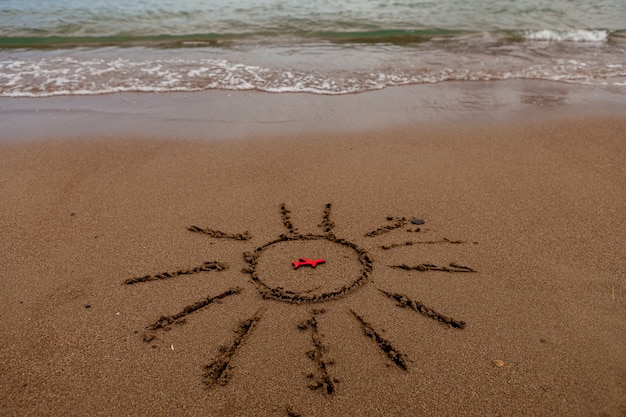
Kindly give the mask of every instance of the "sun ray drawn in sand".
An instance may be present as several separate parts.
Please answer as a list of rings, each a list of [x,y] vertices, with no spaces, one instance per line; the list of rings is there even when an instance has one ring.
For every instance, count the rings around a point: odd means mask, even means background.
[[[279,211],[285,229],[284,233],[251,251],[243,252],[245,266],[241,272],[249,276],[248,284],[263,299],[270,303],[256,312],[253,316],[245,319],[233,330],[233,336],[208,363],[204,363],[203,381],[209,388],[227,384],[233,376],[231,370],[231,362],[236,360],[237,352],[252,335],[255,327],[263,318],[263,311],[270,307],[272,302],[284,302],[307,309],[309,305],[322,304],[331,300],[346,298],[368,285],[381,296],[393,302],[398,308],[406,308],[423,317],[428,318],[452,329],[461,330],[467,326],[465,322],[444,314],[405,294],[374,286],[371,277],[374,267],[374,262],[368,251],[355,243],[335,235],[331,204],[326,204],[317,234],[299,232],[291,220],[291,212],[281,203]],[[315,370],[307,375],[309,388],[331,396],[337,391],[339,381],[333,376],[332,369],[334,363],[329,357],[328,346],[320,329],[320,322],[317,318],[327,310],[316,306],[308,312],[309,319],[294,325],[309,335],[311,347],[305,354],[313,363]],[[161,316],[146,327],[143,336],[144,342],[150,342],[157,338],[161,332],[169,330],[176,324],[184,324],[189,317],[227,298],[234,297],[250,289],[234,286],[218,294],[208,295],[172,314]],[[362,307],[346,306],[345,311],[362,331],[364,336],[379,348],[383,357],[402,371],[409,371],[411,361],[408,356],[365,318]],[[327,261],[323,267],[308,270],[307,279],[302,279],[297,268],[283,269],[281,274],[267,272],[267,258],[287,257],[300,251],[308,251],[326,255]],[[216,261],[206,261],[192,268],[130,278],[124,281],[124,285],[148,285],[151,281],[172,280],[187,275],[219,272],[228,269],[228,264]],[[444,266],[427,263],[421,263],[414,266],[402,265],[387,265],[387,267],[411,272],[436,273],[476,273],[474,269],[454,262]],[[226,233],[215,229],[190,226],[187,230],[216,239],[225,239],[245,242],[252,239],[251,233]],[[364,234],[368,238],[390,233],[407,225],[410,221],[403,217],[387,217],[387,224]],[[460,245],[468,242],[444,238],[436,240],[412,241],[380,246],[385,251],[402,246],[423,245]],[[346,269],[332,274],[323,271],[324,267],[333,264],[346,264]],[[340,308],[334,303],[331,308]]]

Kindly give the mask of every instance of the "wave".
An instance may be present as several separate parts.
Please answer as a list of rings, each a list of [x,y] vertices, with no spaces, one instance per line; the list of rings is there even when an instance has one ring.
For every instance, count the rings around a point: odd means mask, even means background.
[[[316,69],[307,71],[246,65],[221,59],[203,59],[199,60],[169,59],[138,61],[118,58],[113,59],[58,58],[12,60],[0,61],[0,97],[44,97],[64,95],[90,95],[123,92],[187,92],[217,89],[226,90],[253,90],[276,93],[297,92],[331,95],[358,93],[394,86],[439,83],[449,81],[492,81],[518,79],[546,80],[580,84],[605,85],[621,85],[626,79],[626,64],[597,62],[588,62],[560,59],[541,64],[501,66],[485,66],[484,62],[474,67],[458,65],[439,65],[419,68],[405,67],[391,67],[374,71],[346,70],[321,72]]]
[[[111,36],[53,36],[31,37],[0,37],[0,48],[25,49],[54,49],[59,48],[82,47],[135,46],[160,47],[210,46],[214,46],[219,44],[219,42],[237,38],[242,36],[231,35],[208,34],[170,35],[142,36],[117,35]]]
[[[465,40],[473,38],[480,39],[487,38],[504,42],[530,41],[573,42],[606,42],[613,39],[626,39],[626,30],[585,29],[501,30],[486,32],[434,28],[420,30],[402,29],[380,29],[365,31],[285,31],[281,30],[275,31],[267,30],[256,32],[226,33],[196,33],[172,35],[168,34],[150,35],[121,34],[102,36],[6,36],[0,36],[0,49],[55,49],[75,47],[104,47],[115,46],[126,47],[141,46],[157,48],[196,47],[237,47],[242,44],[251,46],[272,44],[277,45],[300,44],[323,42],[338,44],[380,44],[405,45],[429,42]]]
[[[305,43],[325,41],[333,43],[396,44],[400,45],[428,41],[434,38],[444,38],[451,39],[471,33],[460,31],[439,29],[425,30],[407,30],[387,29],[385,30],[359,31],[293,31],[289,32],[279,31],[268,31],[244,33],[200,33],[180,35],[170,35],[166,34],[146,36],[131,35],[91,36],[8,36],[0,37],[0,48],[31,48],[35,49],[81,47],[132,46],[163,47],[220,46],[231,46],[236,43],[273,43],[278,44]]]

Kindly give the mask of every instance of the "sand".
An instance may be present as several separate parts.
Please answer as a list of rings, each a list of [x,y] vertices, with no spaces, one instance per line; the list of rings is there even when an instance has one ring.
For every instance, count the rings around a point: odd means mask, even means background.
[[[626,100],[612,93],[545,83],[462,84],[385,90],[348,97],[221,92],[161,96],[140,95],[0,101],[3,130],[0,146],[0,319],[0,415],[390,416],[626,416],[626,215]],[[300,257],[326,260],[315,267],[292,267]]]

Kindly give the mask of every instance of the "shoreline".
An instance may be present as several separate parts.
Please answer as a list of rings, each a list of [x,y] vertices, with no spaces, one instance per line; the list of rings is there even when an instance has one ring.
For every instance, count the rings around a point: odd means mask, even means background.
[[[3,237],[0,243],[0,334],[5,342],[0,350],[0,415],[97,415],[322,416],[335,415],[408,416],[534,415],[622,416],[626,410],[626,306],[625,261],[622,248],[626,227],[626,121],[623,96],[586,88],[532,82],[492,85],[486,92],[481,83],[392,90],[342,97],[216,92],[162,96],[140,95],[32,100],[0,100],[0,122],[7,126],[0,141],[0,227]],[[293,270],[292,261],[301,257],[324,258],[325,264]],[[302,301],[299,305],[266,295],[268,289]],[[424,219],[423,226],[410,224],[412,218]],[[254,271],[266,287],[255,284]],[[321,238],[329,229],[336,238]]]
[[[281,137],[299,135],[303,132],[314,134],[354,133],[399,128],[404,129],[446,126],[451,124],[466,125],[525,122],[534,119],[538,121],[556,115],[566,117],[573,113],[577,116],[621,116],[626,108],[623,90],[606,87],[572,85],[556,82],[525,80],[506,81],[467,81],[394,87],[364,93],[334,96],[299,93],[282,94],[247,91],[214,90],[190,93],[120,93],[90,96],[67,96],[43,98],[0,98],[0,121],[3,131],[0,141],[21,140],[100,138],[141,138],[199,140],[224,140],[271,136]]]

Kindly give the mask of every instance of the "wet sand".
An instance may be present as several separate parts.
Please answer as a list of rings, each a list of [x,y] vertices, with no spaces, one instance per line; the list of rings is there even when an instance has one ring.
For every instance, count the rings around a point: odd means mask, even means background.
[[[0,119],[5,127],[0,142],[0,231],[0,337],[0,415],[402,416],[521,416],[626,416],[626,265],[624,243],[626,232],[626,102],[617,95],[546,83],[505,84],[466,84],[399,89],[342,97],[216,92],[187,95],[125,95],[37,100],[0,100]],[[293,268],[298,258],[325,259],[324,263]]]

